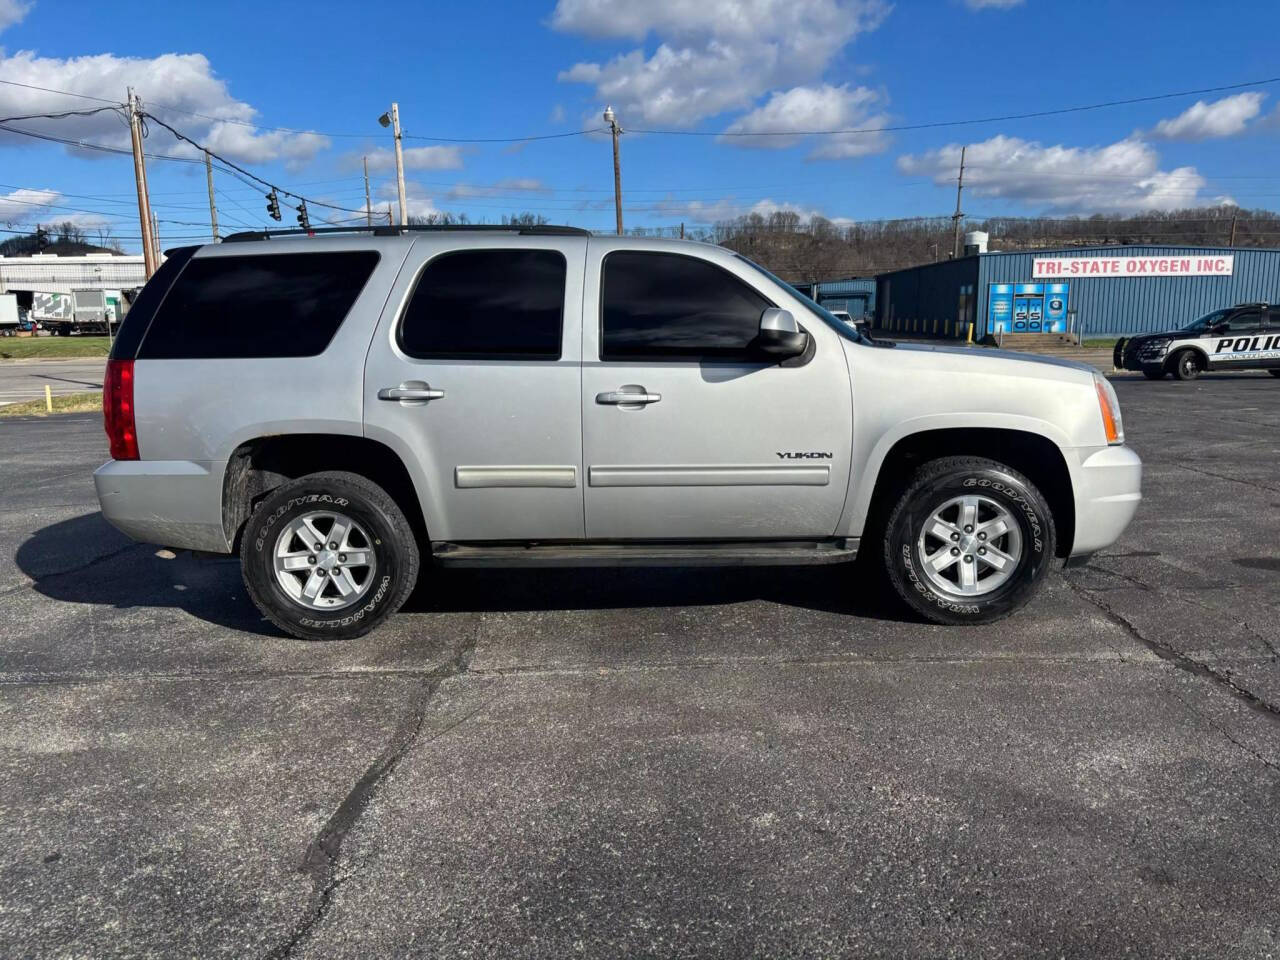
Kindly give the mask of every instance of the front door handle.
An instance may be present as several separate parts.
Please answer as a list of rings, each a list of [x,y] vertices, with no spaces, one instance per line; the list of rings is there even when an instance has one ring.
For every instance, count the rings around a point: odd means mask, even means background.
[[[662,399],[661,394],[648,392],[641,388],[633,387],[629,388],[625,387],[617,391],[605,392],[596,394],[596,402],[600,404],[621,405],[635,404],[640,405],[658,402]]]
[[[406,381],[395,387],[384,387],[378,391],[377,396],[380,400],[413,402],[422,403],[431,400],[443,398],[445,394],[444,390],[430,388],[428,384],[422,381]]]

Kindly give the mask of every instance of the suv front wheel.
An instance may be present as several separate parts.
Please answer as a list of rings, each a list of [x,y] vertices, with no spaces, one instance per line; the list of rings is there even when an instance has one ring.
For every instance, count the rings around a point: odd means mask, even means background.
[[[411,593],[419,571],[419,554],[413,530],[396,503],[380,487],[354,473],[324,472],[308,475],[278,487],[258,505],[245,528],[241,544],[242,573],[251,598],[268,619],[290,635],[309,640],[351,639],[369,632],[397,611]]]
[[[916,473],[888,517],[884,549],[887,574],[899,595],[915,612],[938,624],[982,624],[1001,619],[1027,603],[1039,587],[1055,553],[1055,529],[1052,515],[1042,495],[1028,479],[1006,466],[985,458],[952,457],[925,463]]]

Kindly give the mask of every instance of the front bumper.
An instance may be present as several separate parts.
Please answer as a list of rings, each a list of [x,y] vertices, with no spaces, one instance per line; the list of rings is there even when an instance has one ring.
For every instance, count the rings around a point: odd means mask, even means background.
[[[1137,454],[1127,446],[1119,445],[1099,449],[1082,458],[1075,472],[1075,535],[1070,556],[1090,554],[1115,542],[1121,535],[1131,520],[1141,500],[1142,463]]]
[[[95,486],[104,517],[114,526],[135,540],[171,547],[229,554],[231,548],[222,524],[222,498],[225,461],[113,461],[106,463],[94,473]]]

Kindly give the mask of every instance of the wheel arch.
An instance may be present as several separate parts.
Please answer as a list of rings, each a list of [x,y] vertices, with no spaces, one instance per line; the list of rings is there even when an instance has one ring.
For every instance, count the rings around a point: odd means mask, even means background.
[[[1207,351],[1198,345],[1184,344],[1171,351],[1164,362],[1164,369],[1168,372],[1172,372],[1174,358],[1185,352],[1190,352],[1195,358],[1198,370],[1205,373],[1209,368],[1209,357]]]
[[[224,533],[233,552],[238,550],[242,531],[256,504],[285,482],[320,471],[339,470],[357,474],[381,487],[398,505],[413,529],[421,552],[429,552],[429,540],[426,523],[416,485],[402,458],[391,448],[375,440],[355,435],[316,433],[264,435],[241,443],[229,457],[223,481],[222,516]]]
[[[868,473],[861,489],[864,513],[863,536],[879,536],[889,512],[913,472],[925,463],[946,457],[959,456],[981,457],[1005,464],[1028,478],[1043,494],[1053,515],[1057,536],[1056,556],[1068,557],[1074,540],[1076,519],[1072,474],[1059,443],[1045,434],[1024,428],[955,426],[921,430],[908,433],[889,442],[874,467],[874,483],[870,482],[872,465],[868,463]]]

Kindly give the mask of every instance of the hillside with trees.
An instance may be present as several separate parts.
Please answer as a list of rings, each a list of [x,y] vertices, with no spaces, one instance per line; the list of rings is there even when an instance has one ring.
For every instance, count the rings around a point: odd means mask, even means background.
[[[713,228],[688,232],[690,238],[712,241],[744,254],[790,282],[802,283],[871,275],[948,258],[952,251],[954,228],[950,217],[900,219],[838,224],[820,217],[804,218],[792,212],[776,212],[767,216],[755,214],[716,224]],[[1198,246],[1229,246],[1250,247],[1280,247],[1280,214],[1265,210],[1246,210],[1229,205],[1122,217],[1098,215],[1087,217],[1048,218],[1016,217],[964,221],[961,231],[986,230],[991,251],[1048,249],[1078,246],[1151,244]]]
[[[69,256],[93,253],[122,254],[123,250],[118,240],[113,238],[109,226],[94,231],[97,244],[90,241],[90,235],[87,230],[70,221],[45,227],[40,226],[31,234],[12,237],[0,242],[0,256],[29,256],[35,254],[55,254],[61,256]]]

